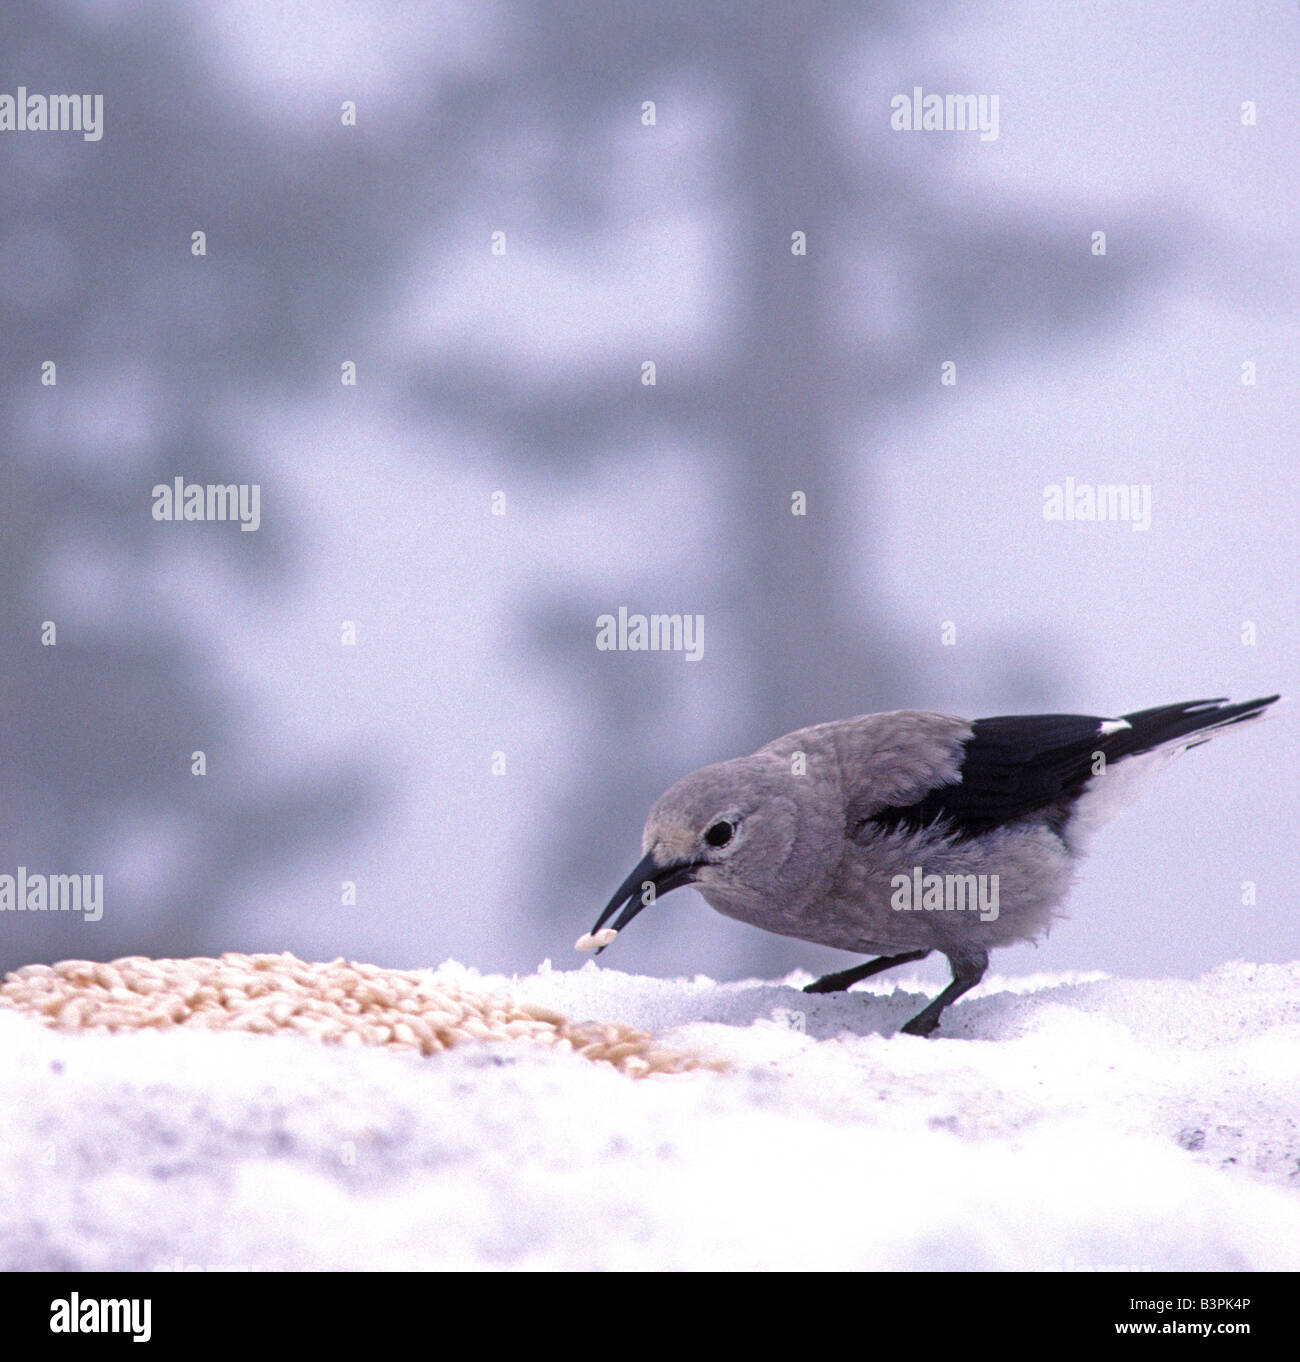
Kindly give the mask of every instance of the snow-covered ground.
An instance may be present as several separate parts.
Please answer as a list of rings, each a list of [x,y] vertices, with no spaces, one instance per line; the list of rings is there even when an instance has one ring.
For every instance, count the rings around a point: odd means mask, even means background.
[[[1134,981],[1085,976],[992,979],[946,1014],[936,1040],[893,1034],[922,1003],[916,985],[877,978],[847,995],[803,995],[804,974],[777,983],[662,980],[626,975],[592,964],[481,984],[581,1017],[646,1026],[674,1045],[728,1059],[730,1069],[634,1081],[604,1065],[523,1043],[469,1044],[429,1058],[283,1038],[183,1031],[112,1036],[50,1032],[21,1015],[0,1013],[0,1268],[672,1268],[1095,1269],[1300,1268],[1300,965],[1226,965],[1195,981]],[[445,975],[465,983],[475,974],[447,964]]]

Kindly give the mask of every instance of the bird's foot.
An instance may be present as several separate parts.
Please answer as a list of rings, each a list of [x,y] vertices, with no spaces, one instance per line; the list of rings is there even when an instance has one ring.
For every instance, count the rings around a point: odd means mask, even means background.
[[[846,990],[863,976],[858,967],[857,968],[829,974],[819,978],[803,988],[804,993],[828,993]]]

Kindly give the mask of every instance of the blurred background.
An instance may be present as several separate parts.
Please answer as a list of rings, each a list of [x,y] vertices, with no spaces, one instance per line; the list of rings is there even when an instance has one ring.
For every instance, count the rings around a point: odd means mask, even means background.
[[[1292,4],[927,5],[700,0],[394,4],[68,0],[7,8],[0,20],[0,92],[102,93],[104,135],[0,132],[0,780],[0,872],[103,873],[104,916],[0,913],[0,963],[267,950],[420,967],[453,957],[487,971],[576,966],[571,946],[638,858],[643,815],[675,777],[809,723],[902,706],[978,716],[1041,710],[1108,714],[1177,700],[1296,692],[1300,11]],[[1223,960],[1300,956],[1295,715],[1283,705],[1272,721],[1190,754],[1099,838],[1068,911],[1044,945],[1000,953],[994,968],[1192,975]],[[617,969],[730,978],[842,966],[848,958],[724,920],[687,889],[660,902],[603,960]],[[175,480],[261,486],[261,527],[154,521],[152,487]],[[596,619],[618,611],[703,615],[704,655],[596,650]],[[891,100],[915,89],[999,97],[999,135],[891,129]],[[1045,521],[1044,488],[1067,481],[1149,486],[1151,525]]]

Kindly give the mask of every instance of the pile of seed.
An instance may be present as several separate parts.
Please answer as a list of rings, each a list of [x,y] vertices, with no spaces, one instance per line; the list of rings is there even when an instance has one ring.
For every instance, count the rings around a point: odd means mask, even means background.
[[[0,980],[0,1005],[31,1014],[51,1027],[108,1032],[180,1026],[261,1034],[295,1033],[342,1045],[381,1045],[430,1055],[463,1041],[524,1039],[610,1064],[633,1078],[717,1066],[698,1057],[659,1049],[650,1034],[621,1025],[572,1022],[552,1010],[505,996],[471,990],[427,975],[344,961],[308,963],[289,955],[224,953],[220,958],[156,959],[134,955],[109,962],[68,961],[23,967]]]

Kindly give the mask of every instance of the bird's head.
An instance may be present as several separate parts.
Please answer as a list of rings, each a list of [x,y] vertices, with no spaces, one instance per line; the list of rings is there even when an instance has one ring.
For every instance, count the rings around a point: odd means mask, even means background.
[[[578,948],[600,952],[638,913],[662,895],[684,885],[695,885],[716,908],[782,892],[782,875],[797,839],[800,810],[788,765],[748,757],[703,768],[675,783],[652,807],[642,835],[643,858],[622,883],[588,935],[579,939]],[[604,926],[618,912],[610,927]]]

